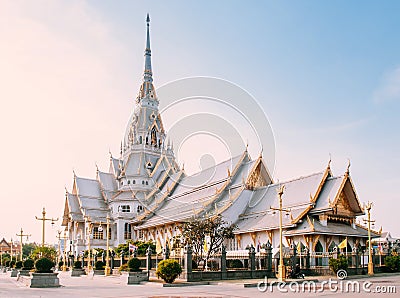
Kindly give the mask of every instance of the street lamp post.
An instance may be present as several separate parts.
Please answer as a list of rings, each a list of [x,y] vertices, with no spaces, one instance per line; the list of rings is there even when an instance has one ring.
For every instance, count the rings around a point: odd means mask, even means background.
[[[280,242],[280,259],[278,269],[278,280],[281,281],[285,281],[286,276],[285,267],[283,259],[283,232],[282,213],[283,211],[288,212],[290,212],[290,209],[283,208],[282,205],[282,196],[284,192],[285,185],[283,185],[279,188],[278,192],[279,200],[279,208],[270,207],[270,209],[274,210],[279,211],[279,222]]]
[[[90,239],[92,224],[90,218],[91,217],[86,216],[85,219],[87,223],[88,227],[87,228],[88,248],[88,266],[87,264],[88,273],[90,272],[92,268],[91,265],[91,254]]]
[[[50,220],[52,225],[54,225],[55,221],[58,221],[58,218],[55,219],[51,218],[47,218],[45,217],[46,213],[45,208],[43,208],[42,215],[41,219],[36,216],[34,217],[38,220],[41,220],[42,222],[42,247],[44,247],[45,241],[45,221]]]
[[[106,218],[107,222],[106,240],[107,251],[106,252],[106,262],[105,271],[105,275],[109,277],[111,269],[110,271],[109,260],[109,232],[110,218],[108,213]]]
[[[11,237],[11,261],[13,261],[13,241]]]
[[[32,235],[28,234],[23,234],[23,231],[21,227],[20,234],[17,234],[15,235],[20,237],[20,261],[22,261],[23,251],[23,237],[26,236],[28,241],[28,237]]]
[[[58,236],[57,238],[59,239],[58,244],[58,248],[59,262],[61,258],[61,239],[65,240],[64,241],[63,256],[62,255],[63,262],[62,271],[66,271],[67,266],[66,265],[66,259],[65,255],[66,249],[66,239],[68,239],[68,237],[66,237],[66,233],[64,229],[64,234],[62,238],[61,235],[62,231],[56,231],[58,232]]]
[[[58,252],[57,265],[57,267],[59,263],[61,258],[61,235],[62,231],[57,231],[58,235]]]
[[[374,224],[375,220],[371,220],[370,212],[373,204],[371,203],[373,202],[368,202],[365,206],[366,211],[367,209],[367,219],[363,219],[364,222],[368,223],[368,240],[369,244],[368,246],[369,252],[368,271],[368,275],[374,275],[374,266],[372,258],[372,252],[371,233],[371,223]]]
[[[64,238],[63,236],[64,242],[63,258],[63,265],[62,270],[65,271],[67,270],[66,253],[66,239],[68,239],[68,237],[66,237],[66,232],[64,229]]]

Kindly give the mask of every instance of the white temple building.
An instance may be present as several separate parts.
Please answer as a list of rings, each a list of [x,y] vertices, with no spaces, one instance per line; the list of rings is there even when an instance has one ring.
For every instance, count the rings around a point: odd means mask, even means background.
[[[62,224],[68,232],[68,236],[71,244],[70,249],[75,255],[88,248],[88,225],[92,223],[91,247],[106,248],[106,232],[105,225],[107,213],[110,217],[110,244],[114,247],[130,239],[157,242],[162,246],[181,233],[180,224],[194,217],[221,215],[226,221],[237,225],[236,238],[227,242],[227,250],[241,250],[251,245],[255,247],[269,241],[274,249],[278,249],[279,241],[279,216],[274,216],[270,207],[279,207],[277,189],[284,183],[283,206],[291,211],[283,221],[285,247],[299,242],[311,252],[328,252],[347,237],[349,249],[359,245],[366,245],[367,229],[356,223],[356,218],[364,214],[363,208],[358,198],[348,169],[343,175],[334,176],[330,168],[330,161],[320,172],[277,184],[270,174],[262,156],[252,158],[244,147],[242,154],[191,176],[186,175],[184,169],[180,168],[175,160],[173,147],[166,142],[166,135],[158,108],[159,102],[153,83],[150,46],[149,17],[147,17],[147,34],[143,80],[141,84],[134,111],[126,129],[119,157],[110,156],[110,165],[107,171],[98,170],[94,179],[79,177],[74,174],[72,190],[66,192],[65,205]]]

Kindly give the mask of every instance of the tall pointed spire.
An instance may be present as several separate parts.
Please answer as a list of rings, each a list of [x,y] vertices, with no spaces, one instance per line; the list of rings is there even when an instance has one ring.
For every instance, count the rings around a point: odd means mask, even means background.
[[[144,67],[143,80],[138,97],[138,102],[142,99],[148,96],[150,96],[150,98],[156,99],[156,97],[154,87],[152,83],[153,82],[152,71],[151,59],[150,36],[150,19],[149,14],[147,14],[146,23],[147,23],[147,27],[146,46],[144,54],[145,58],[145,63]]]
[[[143,78],[144,82],[151,82],[153,81],[152,76],[151,57],[150,38],[150,29],[149,31],[150,23],[150,18],[148,13],[147,16],[146,20],[147,24],[147,35],[145,53],[145,63],[144,76]]]

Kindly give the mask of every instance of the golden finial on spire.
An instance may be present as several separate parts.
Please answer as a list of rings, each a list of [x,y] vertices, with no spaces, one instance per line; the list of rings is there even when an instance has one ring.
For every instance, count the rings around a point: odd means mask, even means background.
[[[346,175],[349,175],[349,172],[351,164],[350,159],[348,159],[348,163],[346,171]]]

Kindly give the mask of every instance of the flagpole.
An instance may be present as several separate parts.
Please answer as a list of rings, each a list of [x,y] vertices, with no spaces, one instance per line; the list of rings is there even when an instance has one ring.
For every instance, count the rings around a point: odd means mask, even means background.
[[[301,247],[301,243],[299,240],[299,250],[298,248],[299,255],[300,269],[302,267],[301,263],[302,257],[301,253],[302,253]]]

